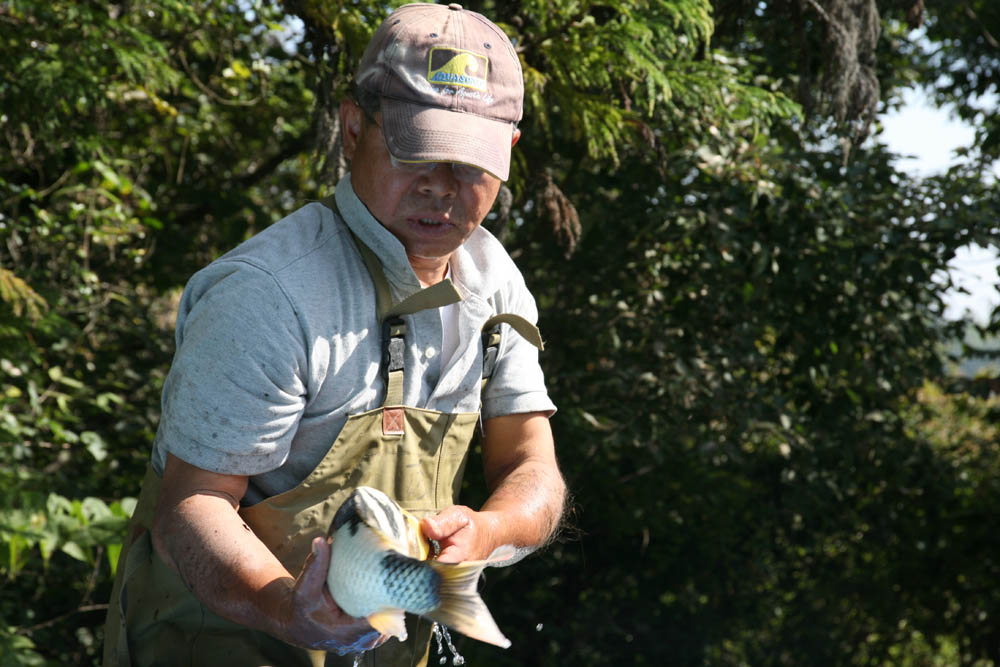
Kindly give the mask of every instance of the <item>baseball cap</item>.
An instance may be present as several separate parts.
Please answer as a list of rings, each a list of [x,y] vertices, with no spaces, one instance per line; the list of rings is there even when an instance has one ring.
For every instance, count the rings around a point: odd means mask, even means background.
[[[391,13],[376,31],[363,56],[355,79],[358,87],[381,96],[382,128],[389,151],[396,159],[406,162],[454,162],[472,165],[506,181],[509,176],[511,142],[516,123],[522,118],[523,80],[519,59],[508,37],[497,26],[479,13],[463,9],[459,4],[414,3],[402,6]]]

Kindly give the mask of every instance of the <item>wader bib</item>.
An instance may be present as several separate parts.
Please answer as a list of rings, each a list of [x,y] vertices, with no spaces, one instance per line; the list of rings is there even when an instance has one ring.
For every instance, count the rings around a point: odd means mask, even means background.
[[[434,514],[457,501],[468,448],[480,415],[476,413],[449,414],[402,405],[405,315],[461,300],[449,279],[393,304],[387,280],[375,255],[355,237],[376,288],[378,315],[383,328],[383,363],[387,384],[386,397],[381,408],[350,416],[333,445],[315,469],[295,488],[239,510],[241,517],[293,575],[300,572],[314,537],[325,535],[337,509],[355,487],[365,485],[380,489],[417,517]],[[121,554],[106,624],[104,661],[105,667],[203,665],[310,667],[353,664],[353,657],[297,648],[265,634],[228,621],[209,611],[186,587],[178,575],[163,562],[152,546],[150,529],[161,480],[149,466],[124,548]],[[363,653],[362,665],[409,666],[426,665],[432,622],[407,614],[408,641],[390,640],[377,649]],[[516,315],[500,314],[490,319],[483,328],[484,384],[492,372],[499,346],[500,321],[507,323],[539,348],[542,342],[536,327]]]

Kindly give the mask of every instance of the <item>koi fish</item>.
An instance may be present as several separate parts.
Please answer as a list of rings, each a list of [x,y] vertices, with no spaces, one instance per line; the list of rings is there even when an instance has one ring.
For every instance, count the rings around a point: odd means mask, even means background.
[[[479,575],[488,564],[513,558],[513,549],[494,552],[488,560],[447,563],[430,560],[430,544],[420,531],[419,521],[380,491],[369,487],[358,487],[344,502],[335,514],[330,530],[333,537],[327,585],[334,600],[346,614],[365,619],[383,635],[407,639],[404,611],[423,616],[475,639],[505,648],[510,647],[510,641],[502,634],[477,591]]]

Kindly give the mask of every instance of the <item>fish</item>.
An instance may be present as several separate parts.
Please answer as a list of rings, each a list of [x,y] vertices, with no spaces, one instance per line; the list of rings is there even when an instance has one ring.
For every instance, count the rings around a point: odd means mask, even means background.
[[[332,537],[331,556],[326,582],[331,595],[339,607],[350,616],[367,619],[370,625],[384,635],[406,641],[405,611],[419,615],[453,629],[471,638],[505,648],[512,644],[500,630],[477,590],[478,577],[486,566],[514,557],[514,549],[497,549],[488,559],[458,563],[442,563],[431,558],[431,544],[421,531],[419,520],[377,489],[363,486],[355,489],[335,513],[329,532]]]

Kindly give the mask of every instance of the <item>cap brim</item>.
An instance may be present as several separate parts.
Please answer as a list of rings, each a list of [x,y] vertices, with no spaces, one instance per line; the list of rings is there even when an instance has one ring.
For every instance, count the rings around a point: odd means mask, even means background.
[[[510,122],[493,120],[472,114],[412,104],[383,97],[381,101],[382,129],[390,153],[399,160],[421,162],[455,162],[467,164],[486,171],[503,181],[509,178],[510,155],[514,126]]]

